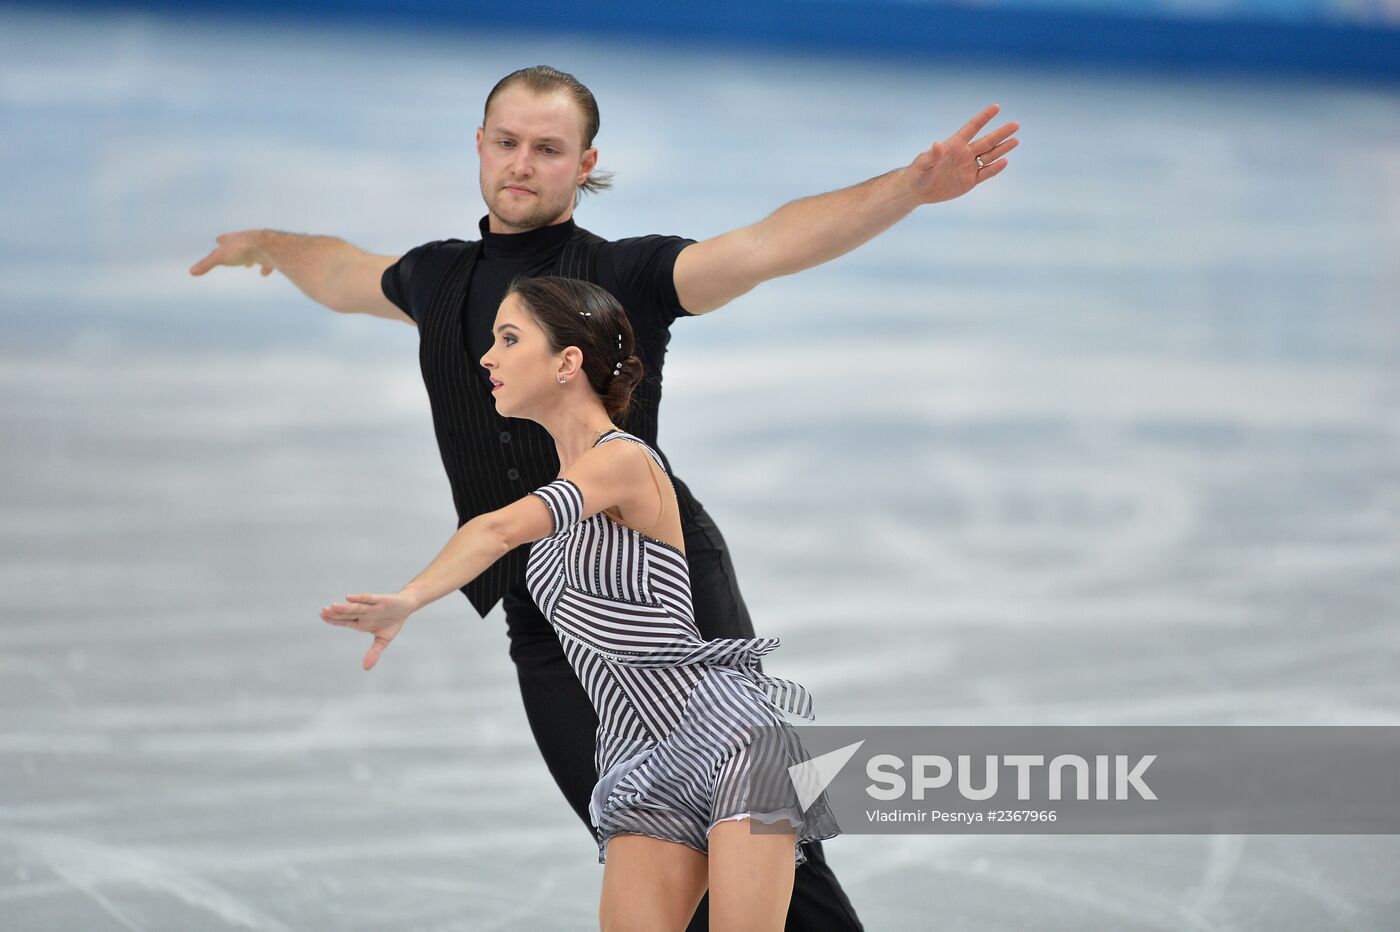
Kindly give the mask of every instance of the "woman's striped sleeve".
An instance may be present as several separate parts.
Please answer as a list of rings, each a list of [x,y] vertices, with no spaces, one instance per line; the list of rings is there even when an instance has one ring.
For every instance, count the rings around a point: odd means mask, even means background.
[[[552,534],[556,534],[582,520],[583,508],[583,499],[581,491],[571,480],[561,477],[529,493],[541,498],[549,508],[553,521]]]

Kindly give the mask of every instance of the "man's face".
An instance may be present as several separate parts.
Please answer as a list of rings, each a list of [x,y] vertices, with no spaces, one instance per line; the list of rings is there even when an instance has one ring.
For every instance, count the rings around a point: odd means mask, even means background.
[[[477,136],[482,195],[490,211],[492,232],[523,232],[560,222],[571,217],[578,186],[584,181],[597,162],[597,148],[583,149],[583,113],[564,92],[539,94],[520,86],[512,86],[498,93]]]

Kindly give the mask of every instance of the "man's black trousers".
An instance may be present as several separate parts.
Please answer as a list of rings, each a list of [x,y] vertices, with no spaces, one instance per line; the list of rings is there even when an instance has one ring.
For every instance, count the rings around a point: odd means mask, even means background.
[[[594,763],[597,717],[590,700],[567,659],[553,630],[523,586],[506,592],[503,601],[507,619],[511,658],[515,662],[527,719],[551,774],[593,838],[593,830],[588,811],[591,794],[598,777]],[[693,608],[698,629],[705,639],[755,637],[723,537],[702,506],[693,516],[683,517],[685,549],[690,571]],[[786,929],[819,932],[864,929],[825,860],[821,842],[807,844],[807,861],[796,869]],[[689,932],[705,932],[708,928],[708,896],[701,901],[688,928]]]

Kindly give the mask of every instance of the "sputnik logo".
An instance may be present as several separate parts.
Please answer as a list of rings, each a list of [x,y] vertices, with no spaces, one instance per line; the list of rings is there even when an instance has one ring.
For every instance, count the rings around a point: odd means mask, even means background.
[[[853,755],[865,743],[863,738],[861,741],[842,747],[788,768],[789,775],[798,796],[801,808],[804,812],[812,805],[845,766]]]

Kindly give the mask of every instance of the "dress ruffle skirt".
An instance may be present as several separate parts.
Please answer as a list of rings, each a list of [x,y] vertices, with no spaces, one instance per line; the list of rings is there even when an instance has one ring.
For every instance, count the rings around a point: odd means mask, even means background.
[[[682,843],[707,854],[709,829],[724,819],[743,814],[776,830],[795,832],[794,865],[806,862],[805,843],[832,838],[840,832],[823,792],[805,810],[800,804],[788,769],[810,759],[793,728],[781,715],[785,711],[812,720],[811,697],[801,685],[760,673],[757,660],[780,645],[777,637],[747,639],[685,640],[637,654],[608,656],[611,661],[631,666],[662,667],[696,664],[709,669],[691,694],[677,727],[658,741],[631,739],[599,733],[601,759],[612,761],[595,786],[590,806],[601,863],[605,863],[608,839],[620,833],[640,834]],[[765,829],[751,824],[748,830],[761,833]]]

